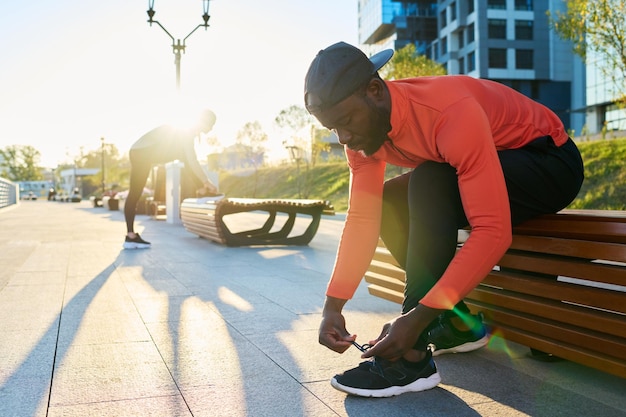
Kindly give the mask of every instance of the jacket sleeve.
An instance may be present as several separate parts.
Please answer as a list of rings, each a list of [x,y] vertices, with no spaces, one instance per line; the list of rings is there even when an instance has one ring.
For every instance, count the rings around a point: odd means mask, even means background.
[[[197,158],[194,147],[194,142],[195,138],[185,138],[182,143],[185,159],[184,161],[191,170],[196,177],[204,184],[210,182],[207,175],[202,168]]]
[[[385,162],[371,158],[366,158],[355,152],[346,150],[350,172],[349,198],[347,214],[339,244],[334,267],[327,289],[326,295],[342,299],[351,299],[358,287],[370,263],[377,245],[380,229]]]

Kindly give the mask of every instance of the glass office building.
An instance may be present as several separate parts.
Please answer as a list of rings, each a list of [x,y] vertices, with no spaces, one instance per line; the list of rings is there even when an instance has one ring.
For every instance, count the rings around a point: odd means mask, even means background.
[[[584,65],[573,53],[569,44],[561,40],[549,27],[546,9],[558,7],[565,7],[565,3],[546,0],[427,0],[409,2],[386,0],[359,0],[359,40],[366,52],[373,53],[380,49],[391,47],[397,50],[408,43],[414,43],[418,51],[445,66],[449,74],[461,74],[498,81],[513,88],[547,106],[557,113],[567,128],[579,132],[585,122],[585,74]]]
[[[590,52],[587,56],[586,87],[587,95],[586,124],[588,133],[592,134],[604,131],[605,136],[610,131],[626,131],[626,109],[619,107],[613,102],[626,82],[616,71],[611,77],[601,68],[603,63],[598,56]]]

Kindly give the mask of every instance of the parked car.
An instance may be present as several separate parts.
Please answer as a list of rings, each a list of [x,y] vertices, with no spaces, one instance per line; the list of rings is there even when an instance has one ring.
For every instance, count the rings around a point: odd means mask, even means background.
[[[22,199],[25,200],[37,200],[37,196],[33,193],[35,192],[30,191],[28,194],[23,196]]]
[[[81,196],[78,188],[74,188],[69,200],[71,202],[78,202],[82,201],[82,196]]]

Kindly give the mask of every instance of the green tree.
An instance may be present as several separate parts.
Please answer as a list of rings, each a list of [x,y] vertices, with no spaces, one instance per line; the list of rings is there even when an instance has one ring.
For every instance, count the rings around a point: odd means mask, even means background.
[[[275,123],[283,132],[285,136],[290,138],[284,141],[291,146],[295,146],[305,150],[306,155],[310,153],[311,141],[311,126],[315,125],[315,120],[304,107],[296,105],[291,105],[290,107],[283,109],[275,119]]]
[[[401,79],[421,76],[446,75],[446,70],[442,65],[430,59],[423,55],[418,54],[414,44],[410,43],[395,52],[390,62],[383,67],[380,71],[381,77],[387,79]]]
[[[116,146],[106,142],[97,148],[86,153],[81,149],[81,155],[75,158],[78,167],[82,168],[101,169],[104,161],[104,177],[105,187],[108,191],[114,187],[127,186],[130,170],[130,165],[127,157],[120,154]],[[93,194],[100,194],[102,190],[102,171],[97,174],[82,178],[83,191],[86,195]]]
[[[255,185],[253,195],[254,198],[256,195],[256,185],[258,182],[258,169],[263,163],[266,142],[268,141],[268,136],[263,129],[261,124],[257,121],[246,123],[238,132],[236,138],[236,144],[243,152],[247,162],[253,166],[255,170]]]
[[[314,126],[320,126],[316,120],[303,106],[293,105],[283,109],[275,119],[275,123],[281,130],[288,139],[283,142],[290,151],[291,158],[296,164],[297,169],[296,174],[296,179],[299,198],[308,198],[310,188],[309,169],[310,165],[309,160],[314,164],[317,149],[314,149],[315,140],[314,133],[315,133]],[[305,171],[303,176],[300,171],[300,164],[304,161]]]
[[[268,136],[263,129],[261,124],[257,121],[247,123],[237,132],[236,139],[236,143],[248,149],[246,157],[249,161],[251,163],[256,166],[263,164],[258,162],[258,157],[263,155],[266,149],[265,146],[268,140]]]
[[[197,158],[201,161],[206,161],[207,164],[210,171],[219,171],[220,167],[220,156],[224,149],[224,147],[218,137],[214,135],[206,135],[202,137],[203,145],[205,146],[206,154],[203,155],[199,153]]]
[[[599,68],[603,74],[614,83],[616,98],[622,105],[626,104],[626,0],[566,0],[566,12],[557,11],[553,13],[548,12],[551,25],[559,37],[573,43],[573,51],[585,60],[590,57],[591,53],[597,57]]]
[[[3,159],[2,164],[2,169],[10,181],[35,181],[43,179],[39,165],[40,157],[40,152],[30,145],[12,145],[0,150],[0,155]]]
[[[317,160],[322,152],[329,152],[331,149],[331,145],[323,140],[331,135],[331,131],[325,128],[320,128],[316,126],[312,126],[311,129],[312,144],[311,145],[311,163],[314,168]]]

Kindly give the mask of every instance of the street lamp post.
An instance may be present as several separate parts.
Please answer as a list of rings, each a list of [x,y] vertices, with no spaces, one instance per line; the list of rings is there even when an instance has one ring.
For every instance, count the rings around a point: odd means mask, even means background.
[[[208,23],[210,16],[208,13],[209,5],[209,0],[202,0],[203,6],[203,13],[202,18],[204,23],[197,25],[184,39],[175,39],[159,21],[153,19],[155,12],[153,8],[154,6],[154,0],[148,0],[149,8],[147,11],[149,18],[147,22],[152,26],[152,23],[156,23],[170,38],[172,41],[173,52],[175,56],[176,74],[176,88],[180,90],[180,70],[181,52],[184,53],[186,47],[185,42],[198,28],[203,27],[207,30],[209,26]]]
[[[104,195],[106,190],[105,185],[105,146],[104,137],[101,137],[101,164],[102,192],[103,197]]]

